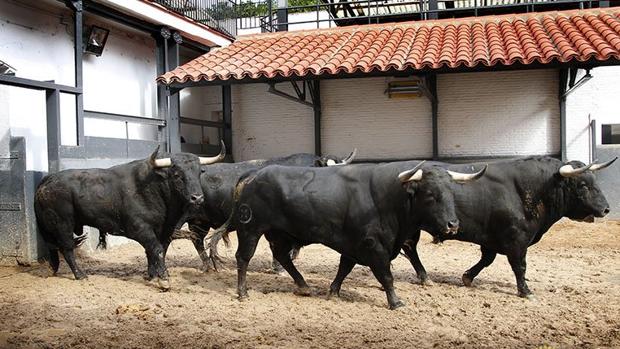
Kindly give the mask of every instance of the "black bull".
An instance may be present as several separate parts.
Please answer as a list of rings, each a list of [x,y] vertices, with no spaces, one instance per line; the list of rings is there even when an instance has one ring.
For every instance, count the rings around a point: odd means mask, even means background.
[[[220,226],[227,220],[231,213],[234,188],[241,176],[249,171],[256,170],[274,164],[299,167],[320,167],[346,165],[353,161],[356,154],[356,149],[347,158],[342,159],[329,155],[321,157],[311,154],[303,153],[263,160],[253,160],[236,163],[221,163],[209,165],[207,171],[201,175],[200,179],[205,199],[199,210],[189,221],[189,230],[176,230],[171,239],[187,238],[191,240],[202,261],[204,270],[209,270],[211,260],[216,269],[219,258],[217,254],[217,241],[211,240],[211,256],[207,255],[204,245],[204,240],[210,228],[215,228]]]
[[[341,261],[337,277],[331,288],[332,293],[338,293],[342,281],[356,263],[368,266],[385,289],[390,309],[403,305],[394,292],[390,261],[396,257],[405,240],[415,231],[422,229],[439,234],[458,229],[458,221],[454,208],[454,201],[449,186],[456,185],[455,180],[468,181],[481,176],[484,171],[470,175],[452,173],[438,167],[422,168],[420,163],[417,168],[402,173],[400,164],[383,164],[379,165],[354,165],[335,168],[299,168],[279,166],[269,166],[250,174],[241,179],[235,190],[234,208],[229,221],[221,230],[227,229],[226,225],[237,227],[239,245],[236,255],[238,272],[238,291],[240,299],[247,296],[246,279],[247,266],[254,252],[259,239],[264,231],[276,259],[293,278],[300,294],[309,294],[308,285],[292,263],[289,253],[292,246],[321,243],[341,253]]]
[[[490,265],[498,253],[506,256],[516,278],[518,295],[522,297],[528,297],[532,294],[525,281],[526,265],[526,255],[528,247],[538,242],[551,226],[563,217],[575,220],[590,220],[591,216],[604,217],[609,211],[609,205],[596,182],[593,172],[611,165],[615,159],[603,164],[592,164],[587,166],[580,162],[574,161],[564,164],[559,160],[548,157],[533,157],[524,159],[495,162],[490,164],[484,177],[468,186],[459,186],[452,188],[455,200],[456,212],[460,220],[460,228],[456,234],[433,234],[435,239],[441,241],[451,239],[470,242],[480,245],[482,254],[481,260],[463,274],[462,279],[465,285],[469,286],[482,269]],[[411,262],[421,282],[427,282],[427,274],[418,256],[416,248],[420,235],[419,229],[411,235],[402,247]],[[472,165],[454,165],[440,164],[454,170],[461,170]]]
[[[168,275],[165,264],[165,253],[170,240],[170,236],[191,207],[199,205],[204,201],[200,180],[201,164],[211,164],[224,158],[225,149],[222,143],[222,152],[218,156],[210,158],[200,158],[192,154],[180,153],[164,159],[157,159],[157,150],[148,158],[104,169],[67,170],[52,174],[43,179],[35,194],[35,212],[41,235],[49,246],[50,254],[50,263],[54,272],[58,271],[59,261],[58,250],[62,253],[76,279],[86,278],[86,274],[77,266],[73,250],[85,236],[82,226],[87,225],[112,234],[125,236],[138,242],[144,247],[147,257],[149,278],[158,277],[160,287],[169,288]]]
[[[608,203],[596,183],[593,172],[609,166],[615,159],[604,164],[585,165],[579,162],[572,162],[565,164],[556,159],[548,157],[534,157],[517,160],[503,161],[492,163],[486,175],[481,179],[466,186],[452,185],[457,216],[460,218],[460,228],[457,234],[432,233],[437,241],[453,239],[471,242],[481,245],[482,257],[480,261],[463,275],[463,282],[468,286],[483,268],[491,264],[497,253],[507,255],[516,277],[519,295],[526,297],[531,294],[525,281],[526,259],[527,247],[538,242],[546,231],[562,217],[578,220],[587,220],[592,216],[603,217],[609,210]],[[420,229],[412,229],[402,248],[408,257],[422,282],[428,281],[426,272],[417,254],[416,246],[420,236]],[[351,261],[343,257],[337,278],[332,285],[332,292],[336,292],[352,266]],[[449,168],[454,171],[470,171],[479,165],[474,164],[460,165],[433,162],[428,164]],[[419,163],[415,161],[389,164],[399,170],[404,170]],[[301,244],[310,242],[296,240],[289,236],[289,244]]]

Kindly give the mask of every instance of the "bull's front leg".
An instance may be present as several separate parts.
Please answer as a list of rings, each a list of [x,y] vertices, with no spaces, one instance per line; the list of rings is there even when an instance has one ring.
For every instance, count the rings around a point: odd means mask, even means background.
[[[412,234],[410,238],[406,240],[402,247],[403,251],[409,260],[413,267],[421,284],[424,285],[432,285],[432,281],[428,278],[427,273],[421,261],[417,252],[417,245],[419,241],[420,237],[420,230],[418,230]]]
[[[168,278],[168,272],[165,265],[165,250],[163,245],[157,238],[152,230],[143,230],[130,237],[132,238],[142,245],[146,253],[148,264],[148,272],[149,278],[157,277],[158,286],[164,291],[170,289],[170,284]]]
[[[238,243],[238,248],[236,254],[238,281],[238,296],[240,300],[242,300],[248,297],[246,277],[247,277],[247,268],[249,263],[255,252],[261,234],[252,231],[248,231],[243,228],[237,229]]]

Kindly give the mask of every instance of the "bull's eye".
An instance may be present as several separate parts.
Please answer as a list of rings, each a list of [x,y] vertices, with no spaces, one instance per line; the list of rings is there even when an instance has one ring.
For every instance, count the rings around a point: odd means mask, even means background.
[[[206,169],[205,168],[201,168],[200,172],[203,173],[207,172],[206,171]]]
[[[174,175],[174,178],[177,179],[181,179],[182,177],[182,175],[178,172],[177,171]]]

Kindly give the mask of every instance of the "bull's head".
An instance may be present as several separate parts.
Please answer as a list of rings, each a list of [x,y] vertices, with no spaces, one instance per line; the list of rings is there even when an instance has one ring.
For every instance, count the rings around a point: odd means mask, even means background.
[[[567,211],[566,216],[571,219],[582,221],[593,221],[593,217],[603,217],[609,213],[609,205],[605,197],[596,182],[594,172],[606,168],[616,161],[618,157],[601,164],[595,162],[587,165],[578,161],[572,161],[561,167],[558,172],[560,176],[559,180],[567,183],[568,194]]]
[[[414,168],[401,173],[397,176],[410,196],[412,214],[417,218],[415,220],[420,222],[421,228],[436,236],[457,234],[459,226],[459,221],[456,214],[454,197],[451,187],[453,183],[466,183],[478,179],[485,173],[487,166],[475,173],[471,174],[460,173],[451,171],[435,166],[423,168],[424,160]]]
[[[317,167],[322,167],[341,166],[351,164],[357,154],[357,149],[354,149],[352,153],[346,158],[342,160],[334,156],[330,155],[326,155],[316,160],[315,165]]]
[[[168,180],[172,190],[187,203],[195,205],[200,205],[204,200],[202,189],[200,183],[200,175],[205,169],[201,166],[215,163],[225,158],[226,150],[224,143],[222,141],[220,154],[213,157],[201,157],[188,153],[177,153],[168,158],[157,159],[159,147],[152,153],[148,160],[150,167],[157,173]]]

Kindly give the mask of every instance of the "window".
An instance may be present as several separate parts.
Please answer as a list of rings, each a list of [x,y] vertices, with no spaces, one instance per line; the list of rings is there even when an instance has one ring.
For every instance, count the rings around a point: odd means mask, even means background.
[[[602,127],[602,144],[620,144],[620,124],[603,124]]]

